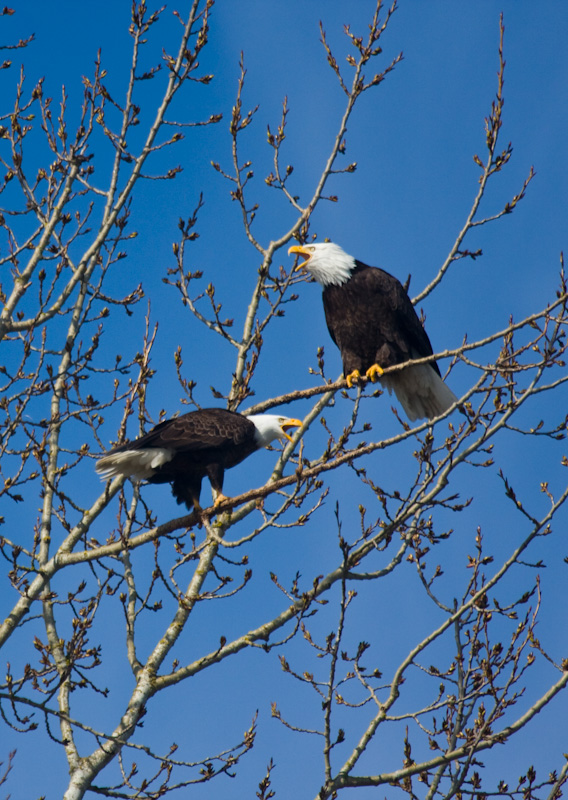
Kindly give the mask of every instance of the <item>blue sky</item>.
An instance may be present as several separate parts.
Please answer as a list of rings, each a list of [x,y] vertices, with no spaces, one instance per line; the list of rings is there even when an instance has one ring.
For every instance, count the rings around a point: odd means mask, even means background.
[[[544,307],[555,296],[560,251],[565,248],[568,174],[568,69],[564,56],[568,6],[557,1],[540,10],[533,4],[516,2],[424,3],[402,0],[382,42],[384,53],[375,72],[403,50],[404,59],[382,85],[361,98],[349,124],[344,163],[358,162],[355,173],[332,177],[327,189],[340,201],[320,203],[313,216],[311,231],[334,240],[357,258],[411,280],[410,295],[418,293],[437,273],[465,220],[477,188],[479,172],[472,155],[484,156],[484,125],[496,92],[500,10],[505,17],[505,103],[501,145],[514,144],[509,166],[491,181],[482,209],[490,217],[520,190],[532,164],[537,174],[514,214],[469,233],[465,247],[483,250],[483,259],[458,261],[423,307],[435,352],[478,339]],[[141,280],[151,301],[151,318],[159,327],[152,365],[158,372],[148,391],[148,408],[156,421],[162,408],[171,415],[183,406],[172,357],[182,344],[185,376],[197,382],[195,396],[202,405],[215,404],[209,386],[227,393],[235,363],[231,347],[200,327],[163,279],[170,266],[179,217],[189,217],[203,191],[204,201],[186,269],[204,270],[203,289],[210,280],[239,332],[260,259],[244,236],[239,211],[212,161],[230,170],[231,146],[228,128],[243,50],[247,74],[243,98],[244,110],[260,106],[241,142],[242,158],[254,162],[249,199],[260,204],[254,231],[262,245],[283,235],[295,221],[293,210],[263,180],[272,168],[272,151],[266,143],[266,126],[277,128],[284,96],[290,108],[283,158],[295,167],[291,185],[302,201],[309,199],[334,139],[345,101],[319,42],[319,19],[342,66],[349,51],[342,25],[364,35],[374,2],[218,0],[211,17],[210,43],[200,60],[203,71],[216,75],[210,86],[193,85],[173,106],[176,118],[201,119],[220,112],[225,119],[214,128],[194,129],[178,147],[159,156],[154,171],[182,164],[177,180],[143,183],[132,205],[131,228],[139,232],[109,287],[124,295]],[[315,737],[299,737],[270,719],[270,701],[278,698],[283,714],[310,728],[320,724],[315,701],[280,671],[277,654],[252,651],[178,687],[148,712],[156,749],[175,739],[196,759],[217,748],[220,719],[230,742],[241,734],[259,708],[260,742],[244,761],[236,781],[222,778],[194,791],[200,799],[252,796],[271,756],[277,762],[273,785],[281,797],[315,797],[321,776],[321,755]],[[90,74],[99,46],[111,91],[120,98],[130,60],[129,3],[56,4],[16,1],[14,17],[3,17],[3,41],[37,34],[27,50],[11,52],[13,67],[0,75],[5,108],[10,108],[21,61],[30,87],[45,75],[44,91],[57,99],[64,83],[75,118],[83,93],[81,77]],[[344,534],[354,535],[358,521],[349,515],[350,501],[372,503],[348,472],[339,485],[330,479],[331,494],[320,514],[305,528],[273,531],[247,549],[255,577],[251,588],[232,601],[207,604],[179,648],[182,662],[214,647],[221,634],[232,636],[277,612],[282,602],[268,576],[275,571],[286,586],[298,570],[306,583],[337,564],[335,499],[345,511]],[[302,283],[284,318],[270,327],[255,383],[255,401],[312,385],[317,346],[325,345],[327,375],[336,378],[341,368],[339,355],[328,338],[317,285]],[[385,580],[360,587],[352,645],[369,624],[380,631],[370,659],[388,673],[420,634],[432,628],[437,615],[425,601],[410,564]],[[443,520],[456,534],[438,547],[447,566],[444,582],[447,601],[459,590],[477,525],[481,525],[490,551],[503,558],[526,529],[522,517],[512,517],[495,470],[464,471],[456,476],[456,490],[477,500],[469,511]],[[538,482],[547,479],[555,492],[567,483],[559,464],[566,445],[510,436],[498,442],[496,459],[538,514],[546,506]],[[33,736],[2,735],[6,748],[19,750],[8,788],[13,797],[60,797],[67,780],[62,748],[47,740],[41,726]],[[507,750],[510,785],[533,762],[545,773],[562,766],[562,753],[568,750],[565,731],[566,701],[562,698]],[[537,632],[558,659],[566,655],[565,567],[561,527],[530,555],[544,559],[542,621]],[[136,351],[143,329],[144,301],[132,318],[117,314],[108,324],[107,354]],[[260,484],[269,476],[275,455],[262,452],[227,475],[224,489],[231,495]],[[393,455],[381,453],[368,466],[391,488],[406,479],[413,446]],[[148,49],[148,61],[159,60],[162,46],[174,48],[179,27],[168,6]],[[85,714],[93,725],[114,724],[114,703],[77,697],[76,715]],[[397,429],[386,395],[365,410],[379,436],[389,436]],[[179,514],[166,487],[148,487],[145,496],[161,522]],[[104,650],[124,657],[121,621],[113,631],[113,610],[105,608]],[[401,738],[383,741],[367,758],[370,765],[379,752],[390,769],[402,763]],[[119,696],[132,685],[125,661],[103,679]],[[100,491],[99,480],[85,469],[76,490],[86,504]],[[339,429],[349,419],[351,404],[339,400],[324,416]],[[471,374],[461,365],[452,373],[451,386],[458,395],[471,385]],[[322,631],[329,632],[336,625],[337,596],[320,614]],[[315,429],[304,443],[308,457],[317,456],[323,436]],[[500,753],[485,754],[486,773],[501,777]],[[528,568],[505,585],[511,599],[519,584],[534,580]],[[36,514],[30,505],[9,521],[25,528]],[[161,619],[147,620],[147,647],[160,635]],[[290,650],[304,670],[311,659],[299,641]],[[148,120],[159,92],[158,81],[147,88]],[[107,444],[116,438],[117,415],[108,414]],[[152,569],[152,553],[137,553],[137,567]],[[544,666],[527,693],[535,692],[549,676]],[[554,412],[568,400],[564,388],[547,411]],[[310,406],[299,402],[288,413],[301,417]],[[284,249],[276,255],[276,263],[291,265]],[[527,419],[538,421],[539,410],[527,410]]]

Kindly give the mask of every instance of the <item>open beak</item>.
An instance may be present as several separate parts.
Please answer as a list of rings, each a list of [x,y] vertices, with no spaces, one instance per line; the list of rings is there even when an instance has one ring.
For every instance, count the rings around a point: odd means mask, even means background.
[[[282,423],[281,428],[282,432],[286,439],[291,442],[293,438],[286,432],[290,429],[296,428],[302,426],[302,422],[297,419],[288,419]]]
[[[306,265],[311,255],[303,246],[299,245],[293,245],[288,250],[288,255],[295,254],[301,255],[305,257],[305,260],[300,263],[295,267],[294,271],[298,271]]]

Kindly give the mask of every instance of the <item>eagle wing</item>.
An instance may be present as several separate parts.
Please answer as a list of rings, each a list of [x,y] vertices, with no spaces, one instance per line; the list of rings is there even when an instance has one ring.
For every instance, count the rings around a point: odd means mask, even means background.
[[[255,425],[242,414],[214,408],[195,411],[160,423],[144,435],[127,446],[131,448],[135,445],[137,449],[152,448],[162,448],[171,449],[178,453],[195,452],[217,448],[227,445],[238,445],[254,441]]]
[[[387,291],[392,308],[392,338],[400,349],[408,357],[404,359],[419,358],[433,355],[432,345],[424,328],[406,291],[398,279],[382,270],[374,269],[375,272],[381,273],[380,284],[388,287]],[[433,368],[440,375],[436,362],[431,362]]]

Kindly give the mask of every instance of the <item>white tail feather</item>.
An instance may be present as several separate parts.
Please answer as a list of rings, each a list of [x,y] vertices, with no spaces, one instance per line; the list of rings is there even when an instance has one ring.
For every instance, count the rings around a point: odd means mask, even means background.
[[[100,459],[96,465],[96,470],[103,480],[121,475],[139,480],[143,480],[152,477],[156,470],[171,460],[174,454],[172,450],[165,448],[150,448],[137,450],[126,450],[112,453]]]
[[[422,364],[406,368],[400,372],[384,376],[380,379],[382,384],[390,393],[394,390],[397,397],[409,419],[413,421],[424,417],[431,419],[445,412],[458,399],[429,364]]]

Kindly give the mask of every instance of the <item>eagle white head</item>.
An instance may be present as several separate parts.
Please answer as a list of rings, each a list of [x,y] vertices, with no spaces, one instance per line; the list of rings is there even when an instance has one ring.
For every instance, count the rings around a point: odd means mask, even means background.
[[[286,439],[292,442],[292,438],[287,431],[292,428],[301,427],[302,423],[300,420],[283,416],[271,414],[247,415],[247,417],[255,426],[256,430],[255,439],[259,448],[268,446],[275,439]]]
[[[304,256],[305,260],[299,263],[296,269],[304,268],[309,271],[313,278],[323,287],[330,285],[340,285],[348,281],[355,266],[355,259],[344,251],[339,245],[329,242],[291,246],[287,254],[295,253]]]

